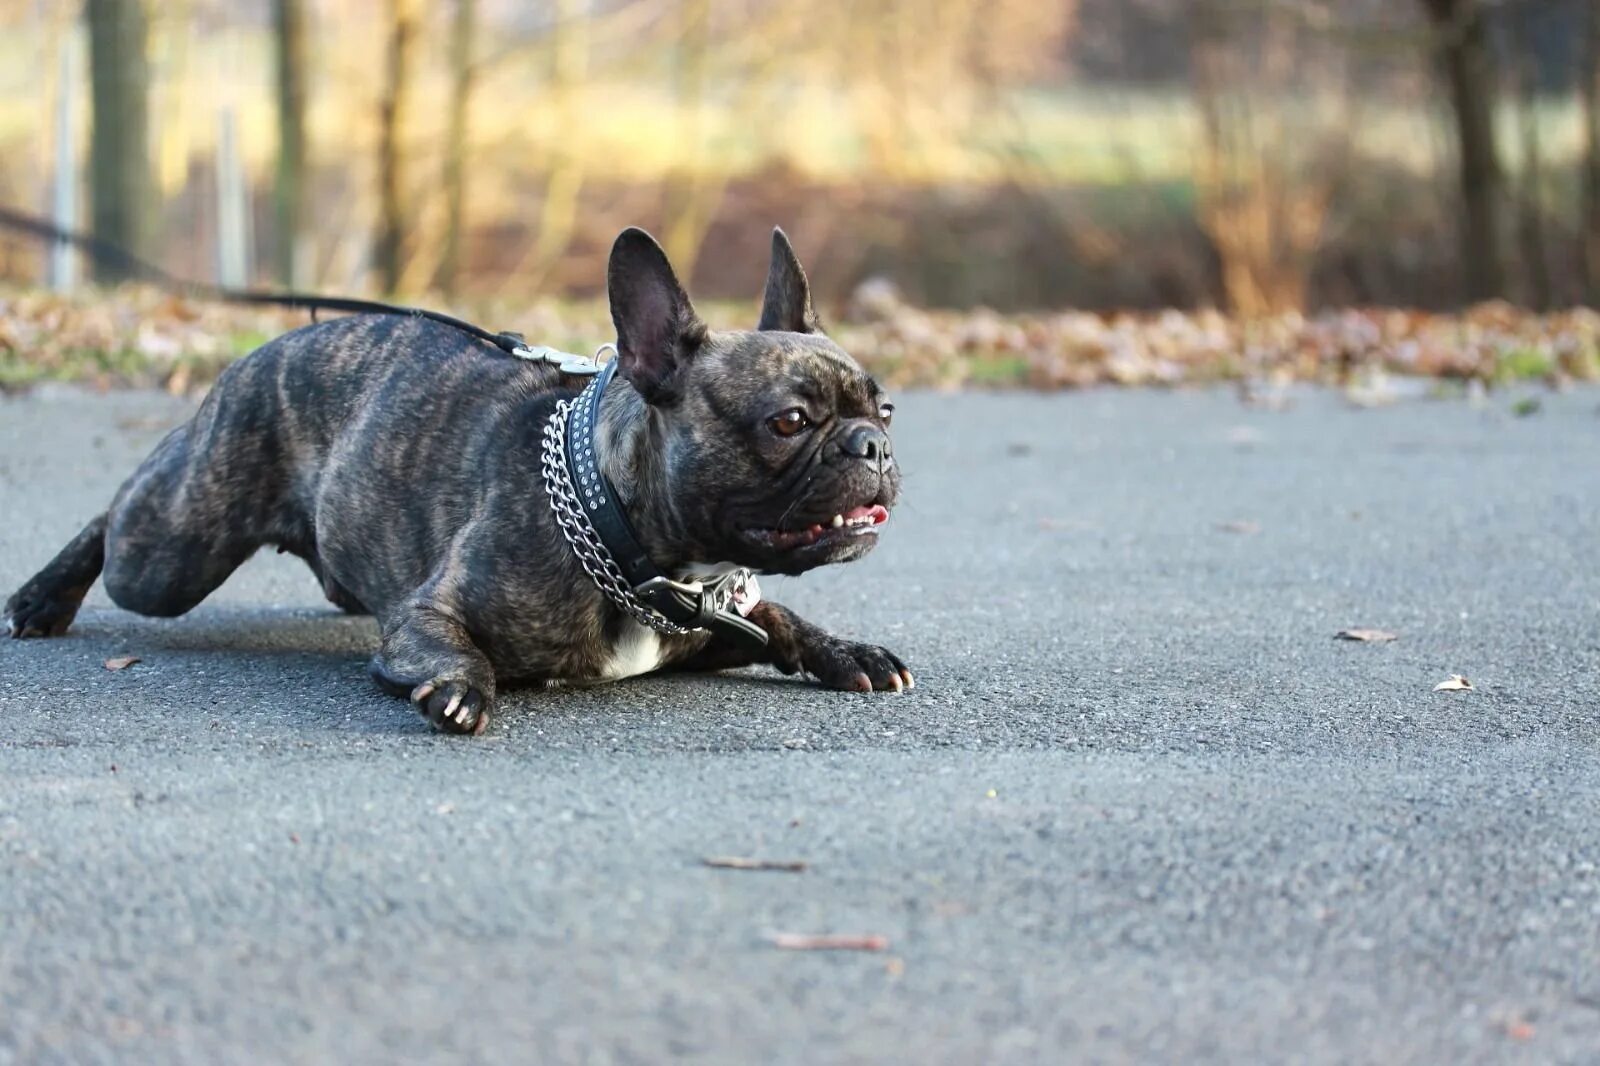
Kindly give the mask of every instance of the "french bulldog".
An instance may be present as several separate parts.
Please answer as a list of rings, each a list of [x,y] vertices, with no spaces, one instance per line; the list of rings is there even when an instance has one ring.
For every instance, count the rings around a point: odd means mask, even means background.
[[[167,435],[98,515],[5,605],[13,638],[64,634],[97,576],[116,605],[145,615],[169,618],[190,611],[257,550],[268,545],[306,560],[333,605],[375,617],[381,637],[368,671],[381,690],[405,698],[438,731],[468,735],[484,732],[497,689],[507,683],[597,683],[662,670],[716,670],[765,662],[788,674],[805,671],[826,687],[867,692],[909,688],[914,678],[900,658],[883,647],[840,639],[770,600],[740,606],[766,641],[733,640],[715,627],[663,632],[629,613],[597,582],[556,519],[542,468],[547,424],[587,381],[545,361],[519,359],[445,324],[415,317],[360,315],[316,323],[278,337],[226,369],[190,420]],[[699,318],[660,246],[643,230],[629,228],[612,246],[607,275],[617,366],[594,411],[593,454],[645,553],[661,572],[680,582],[709,581],[735,567],[784,575],[856,559],[871,550],[899,495],[900,477],[888,430],[893,411],[883,388],[821,330],[801,265],[783,232],[776,229],[758,329],[715,332]]]

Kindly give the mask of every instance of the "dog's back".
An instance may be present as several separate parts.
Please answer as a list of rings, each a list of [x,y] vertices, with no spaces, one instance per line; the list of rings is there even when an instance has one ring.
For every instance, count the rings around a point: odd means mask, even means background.
[[[460,331],[425,319],[396,316],[359,316],[310,325],[276,338],[224,371],[191,420],[170,433],[123,484],[106,514],[99,516],[36,579],[39,603],[24,588],[10,605],[15,629],[53,632],[65,627],[103,564],[106,589],[118,605],[147,615],[174,616],[193,608],[258,548],[269,545],[305,558],[333,602],[349,610],[374,610],[444,550],[457,513],[485,489],[485,462],[520,443],[513,411],[559,389],[559,375],[552,369],[508,357]],[[328,554],[342,552],[389,565],[362,566],[363,581],[343,580]]]

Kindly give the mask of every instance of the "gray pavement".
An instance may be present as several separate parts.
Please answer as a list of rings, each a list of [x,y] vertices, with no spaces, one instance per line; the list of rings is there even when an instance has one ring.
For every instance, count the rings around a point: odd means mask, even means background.
[[[594,691],[512,693],[484,739],[441,739],[364,679],[372,623],[332,613],[298,561],[260,556],[191,616],[163,623],[116,611],[97,590],[68,640],[0,643],[0,1062],[1065,1062],[1600,1062],[1600,395],[1554,395],[1532,418],[1433,400],[1363,411],[1311,394],[1286,413],[1249,409],[1225,392],[900,397],[897,445],[908,471],[906,503],[865,563],[770,584],[766,592],[829,626],[893,646],[914,666],[919,687],[902,696],[829,694],[770,673],[641,680]],[[72,535],[188,404],[163,396],[56,391],[0,401],[0,586],[8,593]],[[771,932],[883,934],[883,954],[782,952],[765,940]],[[806,860],[801,874],[705,869],[708,854]],[[1400,632],[1383,647],[1330,639],[1355,624]],[[1474,692],[1431,692],[1451,672],[1469,676]],[[114,674],[101,663],[123,653],[144,661]]]

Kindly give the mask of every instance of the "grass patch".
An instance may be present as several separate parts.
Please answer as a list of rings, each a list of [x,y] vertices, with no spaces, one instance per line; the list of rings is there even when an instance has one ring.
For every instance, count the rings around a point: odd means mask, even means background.
[[[281,334],[271,334],[261,331],[249,330],[230,335],[227,339],[227,349],[235,359],[247,355]]]
[[[967,381],[974,385],[985,387],[1014,387],[1026,384],[1030,374],[1030,362],[1024,356],[991,356],[972,359],[968,365]]]
[[[1501,383],[1547,378],[1555,369],[1555,363],[1550,353],[1532,346],[1509,349],[1499,354],[1495,366],[1495,379]]]

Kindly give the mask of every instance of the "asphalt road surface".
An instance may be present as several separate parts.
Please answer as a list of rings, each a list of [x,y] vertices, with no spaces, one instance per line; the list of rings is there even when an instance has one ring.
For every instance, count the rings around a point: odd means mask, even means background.
[[[0,643],[0,1062],[1042,1062],[1598,1062],[1600,1050],[1600,395],[1549,395],[1536,415],[1424,399],[1366,411],[1310,394],[1285,413],[1247,408],[1227,392],[901,397],[896,447],[908,472],[907,497],[873,557],[849,567],[768,583],[767,594],[838,630],[893,646],[917,672],[911,694],[839,695],[763,672],[640,680],[589,691],[511,693],[483,739],[440,738],[365,680],[373,623],[336,614],[297,560],[263,555],[187,618],[157,622],[116,611],[97,589],[69,639]],[[188,405],[163,396],[62,391],[0,401],[0,591],[15,588],[104,505],[120,480]],[[772,933],[883,935],[887,951],[800,952],[773,946]],[[805,861],[800,873],[709,869],[707,855]],[[1398,632],[1386,646],[1333,640],[1350,625]],[[1452,673],[1467,675],[1472,692],[1433,692]]]

